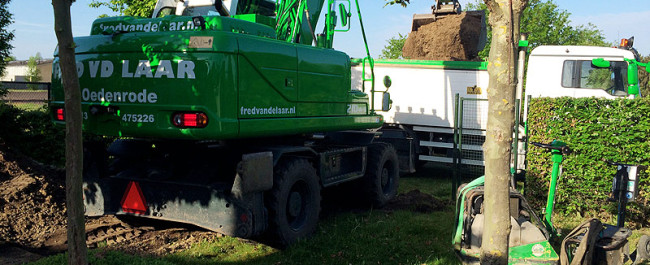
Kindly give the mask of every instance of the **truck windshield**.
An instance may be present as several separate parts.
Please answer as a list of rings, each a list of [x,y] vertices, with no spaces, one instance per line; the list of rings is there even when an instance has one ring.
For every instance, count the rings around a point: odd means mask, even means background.
[[[590,60],[568,60],[564,62],[562,83],[563,87],[572,88],[579,88],[600,89],[605,90],[610,94],[616,96],[627,96],[626,88],[627,86],[627,67],[626,62],[620,61],[612,61],[610,68],[599,68],[593,65]]]

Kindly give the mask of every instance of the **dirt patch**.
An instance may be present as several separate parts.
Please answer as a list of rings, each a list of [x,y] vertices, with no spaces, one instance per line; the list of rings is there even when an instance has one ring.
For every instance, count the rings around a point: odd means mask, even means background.
[[[432,196],[428,194],[423,193],[418,190],[412,190],[407,193],[398,195],[385,206],[381,209],[390,211],[393,210],[406,210],[423,213],[429,213],[442,210],[448,205],[446,202],[439,200]]]
[[[438,20],[429,24],[421,26],[417,31],[410,33],[403,47],[403,57],[411,59],[432,60],[455,61],[466,61],[479,60],[478,55],[478,46],[482,24],[481,13],[473,12],[464,12],[458,15],[453,14],[438,18]]]
[[[11,264],[20,264],[40,258],[42,256],[67,250],[65,192],[65,172],[38,163],[29,158],[13,152],[0,141],[0,265]],[[97,218],[86,218],[87,245],[92,248],[101,246],[108,250],[115,250],[138,255],[163,255],[180,251],[188,248],[193,244],[211,240],[223,235],[186,225],[148,220],[125,222],[113,216],[105,216]]]
[[[0,143],[0,242],[9,242],[25,247],[35,249],[42,247],[49,234],[65,226],[65,206],[64,175],[63,171],[58,170],[39,164],[28,158],[9,151],[4,145]]]
[[[224,236],[222,234],[206,231],[197,231],[190,228],[169,228],[165,229],[147,231],[134,240],[130,240],[119,244],[110,245],[106,248],[136,255],[147,255],[160,256],[181,251],[189,248],[194,244],[208,241],[212,241],[216,238]]]

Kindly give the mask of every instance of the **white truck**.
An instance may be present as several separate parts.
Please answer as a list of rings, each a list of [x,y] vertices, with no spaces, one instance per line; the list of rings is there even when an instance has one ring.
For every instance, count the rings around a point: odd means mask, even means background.
[[[484,165],[482,158],[482,148],[487,120],[487,91],[489,80],[486,62],[397,60],[376,60],[374,64],[374,75],[378,79],[388,75],[392,81],[392,86],[388,89],[392,103],[390,111],[383,113],[385,119],[384,138],[395,145],[400,155],[400,166],[403,172],[414,172],[418,163],[426,162],[453,163],[453,149],[458,148],[454,142],[454,130],[462,127],[462,164],[480,166]],[[583,46],[538,46],[529,55],[525,95],[533,97],[600,97],[604,98],[633,97],[638,93],[638,75],[628,75],[628,71],[637,71],[634,61],[639,59],[636,51],[630,47],[618,48]],[[360,63],[352,69],[352,86],[361,89],[364,64]],[[596,67],[591,60],[601,58],[610,63],[609,67]],[[456,95],[464,99],[462,109],[458,107]],[[369,78],[370,70],[366,62],[365,67],[365,76]],[[522,92],[518,90],[517,95],[521,98]],[[525,121],[526,109],[521,120]],[[633,92],[628,94],[629,87]]]

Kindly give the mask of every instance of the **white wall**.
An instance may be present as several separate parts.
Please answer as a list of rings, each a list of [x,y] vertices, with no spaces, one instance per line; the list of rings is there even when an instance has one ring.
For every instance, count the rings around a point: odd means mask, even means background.
[[[27,65],[26,61],[19,61],[15,62],[12,62],[6,66],[5,70],[5,74],[0,78],[0,81],[28,81],[24,79],[27,75]],[[51,82],[52,64],[52,60],[44,60],[43,62],[39,63],[37,67],[40,70],[41,80],[40,82]]]

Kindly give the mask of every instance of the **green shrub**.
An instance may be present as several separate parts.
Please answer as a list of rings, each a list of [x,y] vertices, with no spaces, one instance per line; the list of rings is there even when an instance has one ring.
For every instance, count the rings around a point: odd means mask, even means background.
[[[60,166],[64,166],[64,151],[65,129],[62,127],[56,127],[51,120],[49,114],[47,107],[31,111],[25,111],[7,104],[0,104],[0,138],[5,144],[17,149],[24,154],[42,163]]]
[[[608,165],[605,160],[650,166],[650,99],[620,99],[612,100],[589,98],[574,99],[570,98],[547,99],[535,99],[530,102],[528,121],[530,141],[547,143],[555,139],[566,142],[575,152],[566,156],[563,165],[564,172],[559,182],[555,211],[562,214],[578,214],[599,217],[609,221],[616,214],[616,203],[607,201],[612,184],[612,180],[617,167]],[[529,145],[526,194],[538,209],[542,209],[546,200],[551,170],[550,154],[543,149]],[[649,170],[640,173],[639,196],[636,203],[628,204],[627,220],[646,225],[650,224],[646,216],[650,216],[650,185]]]

